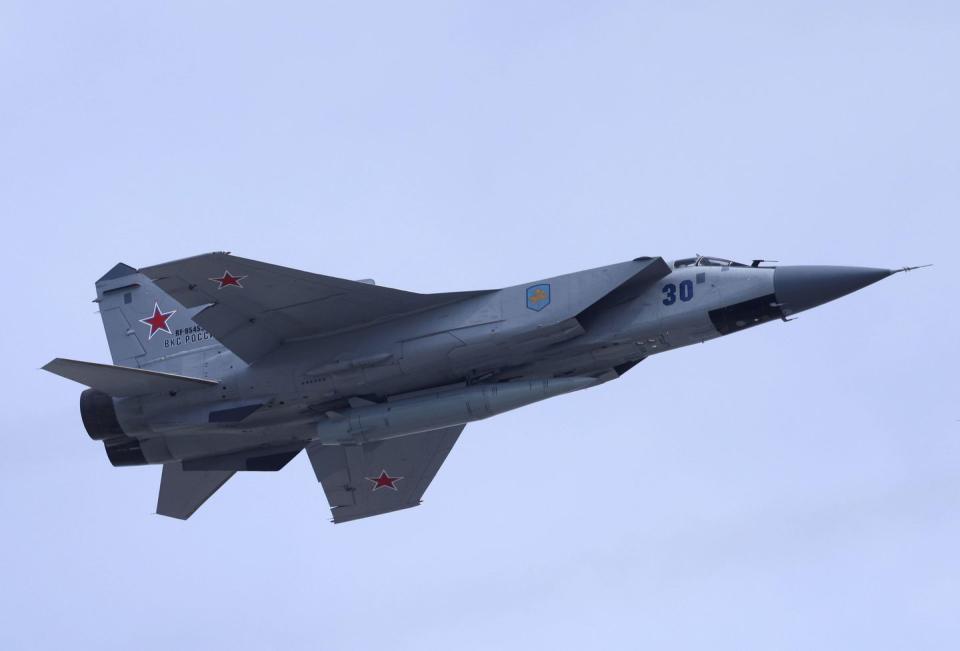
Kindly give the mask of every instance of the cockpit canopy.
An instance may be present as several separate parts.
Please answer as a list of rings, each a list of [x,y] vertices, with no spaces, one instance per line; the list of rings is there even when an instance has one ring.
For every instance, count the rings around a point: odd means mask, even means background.
[[[674,267],[678,268],[696,266],[709,266],[732,267],[748,267],[749,265],[721,258],[709,256],[698,256],[689,258],[679,259],[674,262]]]

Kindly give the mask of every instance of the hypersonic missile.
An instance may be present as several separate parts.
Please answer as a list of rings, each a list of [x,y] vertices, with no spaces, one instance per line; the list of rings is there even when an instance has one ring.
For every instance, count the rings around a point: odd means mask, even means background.
[[[337,444],[381,440],[473,422],[546,399],[600,384],[601,380],[590,377],[569,377],[488,384],[423,393],[381,404],[362,405],[351,409],[342,415],[334,412],[328,414],[329,419],[317,425],[317,441],[326,444]]]

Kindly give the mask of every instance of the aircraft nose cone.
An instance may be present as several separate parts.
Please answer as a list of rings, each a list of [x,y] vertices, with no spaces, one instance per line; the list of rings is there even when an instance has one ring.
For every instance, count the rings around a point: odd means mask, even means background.
[[[774,276],[774,289],[777,300],[786,315],[797,313],[836,299],[865,287],[891,275],[895,271],[886,269],[861,267],[835,266],[782,266],[775,269]]]

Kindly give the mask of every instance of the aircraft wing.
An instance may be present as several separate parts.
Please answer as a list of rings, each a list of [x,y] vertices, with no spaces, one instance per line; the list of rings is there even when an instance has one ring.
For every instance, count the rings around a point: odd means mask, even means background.
[[[249,364],[291,338],[329,334],[393,318],[487,293],[482,291],[432,294],[421,294],[306,272],[221,253],[211,253],[140,269],[163,290],[186,307],[207,307],[191,318]]]
[[[402,437],[358,445],[331,446],[315,445],[308,448],[308,454],[318,480],[321,484],[331,507],[334,524],[416,506],[453,446],[465,426],[460,425]]]

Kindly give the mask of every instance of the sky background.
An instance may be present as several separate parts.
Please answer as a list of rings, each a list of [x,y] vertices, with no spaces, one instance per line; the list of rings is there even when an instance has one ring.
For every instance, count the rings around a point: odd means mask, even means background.
[[[696,649],[956,649],[960,635],[960,419],[957,340],[960,189],[960,10],[955,2],[337,2],[0,2],[0,214],[6,306],[0,329],[5,407],[0,412],[0,648],[418,649],[645,648]],[[304,455],[278,474],[238,474],[187,523],[153,515],[160,468],[113,468],[83,430],[77,407],[80,386],[37,370],[55,355],[108,363],[110,358],[94,304],[93,282],[119,260],[137,267],[213,250],[423,292],[504,286],[647,255],[765,258],[790,263],[936,267],[896,276],[787,324],[778,323],[649,359],[620,381],[470,425],[418,508],[335,527]]]

